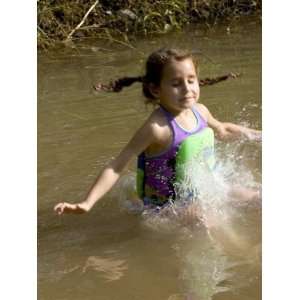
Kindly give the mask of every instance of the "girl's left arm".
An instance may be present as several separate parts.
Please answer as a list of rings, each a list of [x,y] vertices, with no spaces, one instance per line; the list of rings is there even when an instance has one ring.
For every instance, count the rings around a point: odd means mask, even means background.
[[[251,141],[255,141],[260,142],[262,141],[262,131],[253,129],[239,125],[231,123],[225,122],[221,123],[221,127],[222,127],[219,133],[217,133],[218,137],[222,140],[226,140],[243,139]]]
[[[227,122],[221,122],[214,118],[207,108],[203,104],[198,104],[198,107],[203,116],[205,117],[208,124],[215,132],[218,139],[225,141],[230,141],[238,139],[243,139],[251,141],[262,141],[262,131],[253,129],[247,127]]]

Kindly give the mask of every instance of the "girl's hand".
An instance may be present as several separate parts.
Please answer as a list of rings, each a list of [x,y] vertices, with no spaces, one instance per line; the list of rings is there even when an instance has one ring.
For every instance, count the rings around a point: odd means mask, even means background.
[[[88,212],[90,209],[87,204],[83,203],[76,204],[66,203],[68,202],[63,202],[58,204],[54,207],[54,211],[59,215],[65,214],[67,213],[78,214],[82,214]]]
[[[245,135],[249,141],[262,142],[262,132],[258,130],[247,130],[249,131],[245,133]]]

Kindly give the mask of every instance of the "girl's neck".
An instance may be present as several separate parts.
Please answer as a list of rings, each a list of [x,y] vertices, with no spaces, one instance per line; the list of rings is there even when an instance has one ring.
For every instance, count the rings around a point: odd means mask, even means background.
[[[163,108],[163,109],[167,111],[172,115],[177,118],[177,117],[181,117],[185,118],[186,117],[191,115],[189,114],[193,111],[192,110],[191,108],[187,108],[182,110],[176,110],[168,108],[163,105],[160,104],[159,106]]]
[[[167,111],[173,116],[175,121],[179,126],[185,130],[191,131],[192,130],[197,126],[197,119],[192,109],[191,108],[187,108],[178,112],[179,111],[173,112],[171,111],[162,106],[161,107]]]

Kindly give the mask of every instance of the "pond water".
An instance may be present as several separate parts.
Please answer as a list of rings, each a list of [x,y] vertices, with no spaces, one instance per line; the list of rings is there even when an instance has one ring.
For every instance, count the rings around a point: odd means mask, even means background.
[[[164,45],[190,49],[195,52],[200,62],[200,78],[225,74],[232,71],[242,73],[241,77],[201,89],[201,102],[205,104],[216,118],[222,121],[229,121],[260,129],[261,125],[261,25],[259,20],[250,18],[232,22],[228,30],[228,24],[205,29],[192,25],[180,32],[138,40],[130,48],[121,44],[88,40],[78,43],[77,47],[39,55],[38,60],[38,296],[39,300],[48,299],[124,300],[143,299],[176,300],[180,299],[223,300],[227,299],[252,300],[261,299],[261,206],[226,207],[226,213],[219,211],[220,231],[215,236],[203,228],[177,227],[174,231],[165,220],[157,218],[151,220],[129,212],[123,200],[134,186],[135,161],[131,162],[128,171],[124,172],[120,181],[89,214],[77,216],[68,215],[59,217],[54,214],[53,207],[59,201],[80,202],[103,167],[118,153],[153,109],[144,105],[139,83],[119,93],[103,93],[96,95],[91,90],[92,84],[100,80],[105,82],[123,75],[136,75],[142,73],[145,60],[149,53]],[[238,143],[226,144],[217,142],[217,153],[223,172],[232,181],[255,187],[261,184],[261,146],[253,143]]]

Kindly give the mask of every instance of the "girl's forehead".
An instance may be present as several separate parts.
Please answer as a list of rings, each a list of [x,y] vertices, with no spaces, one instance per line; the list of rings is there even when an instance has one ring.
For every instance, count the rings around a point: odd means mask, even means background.
[[[172,60],[164,67],[163,72],[163,77],[173,77],[189,74],[187,75],[192,75],[196,74],[196,69],[193,61],[191,58],[187,58],[183,60]]]

